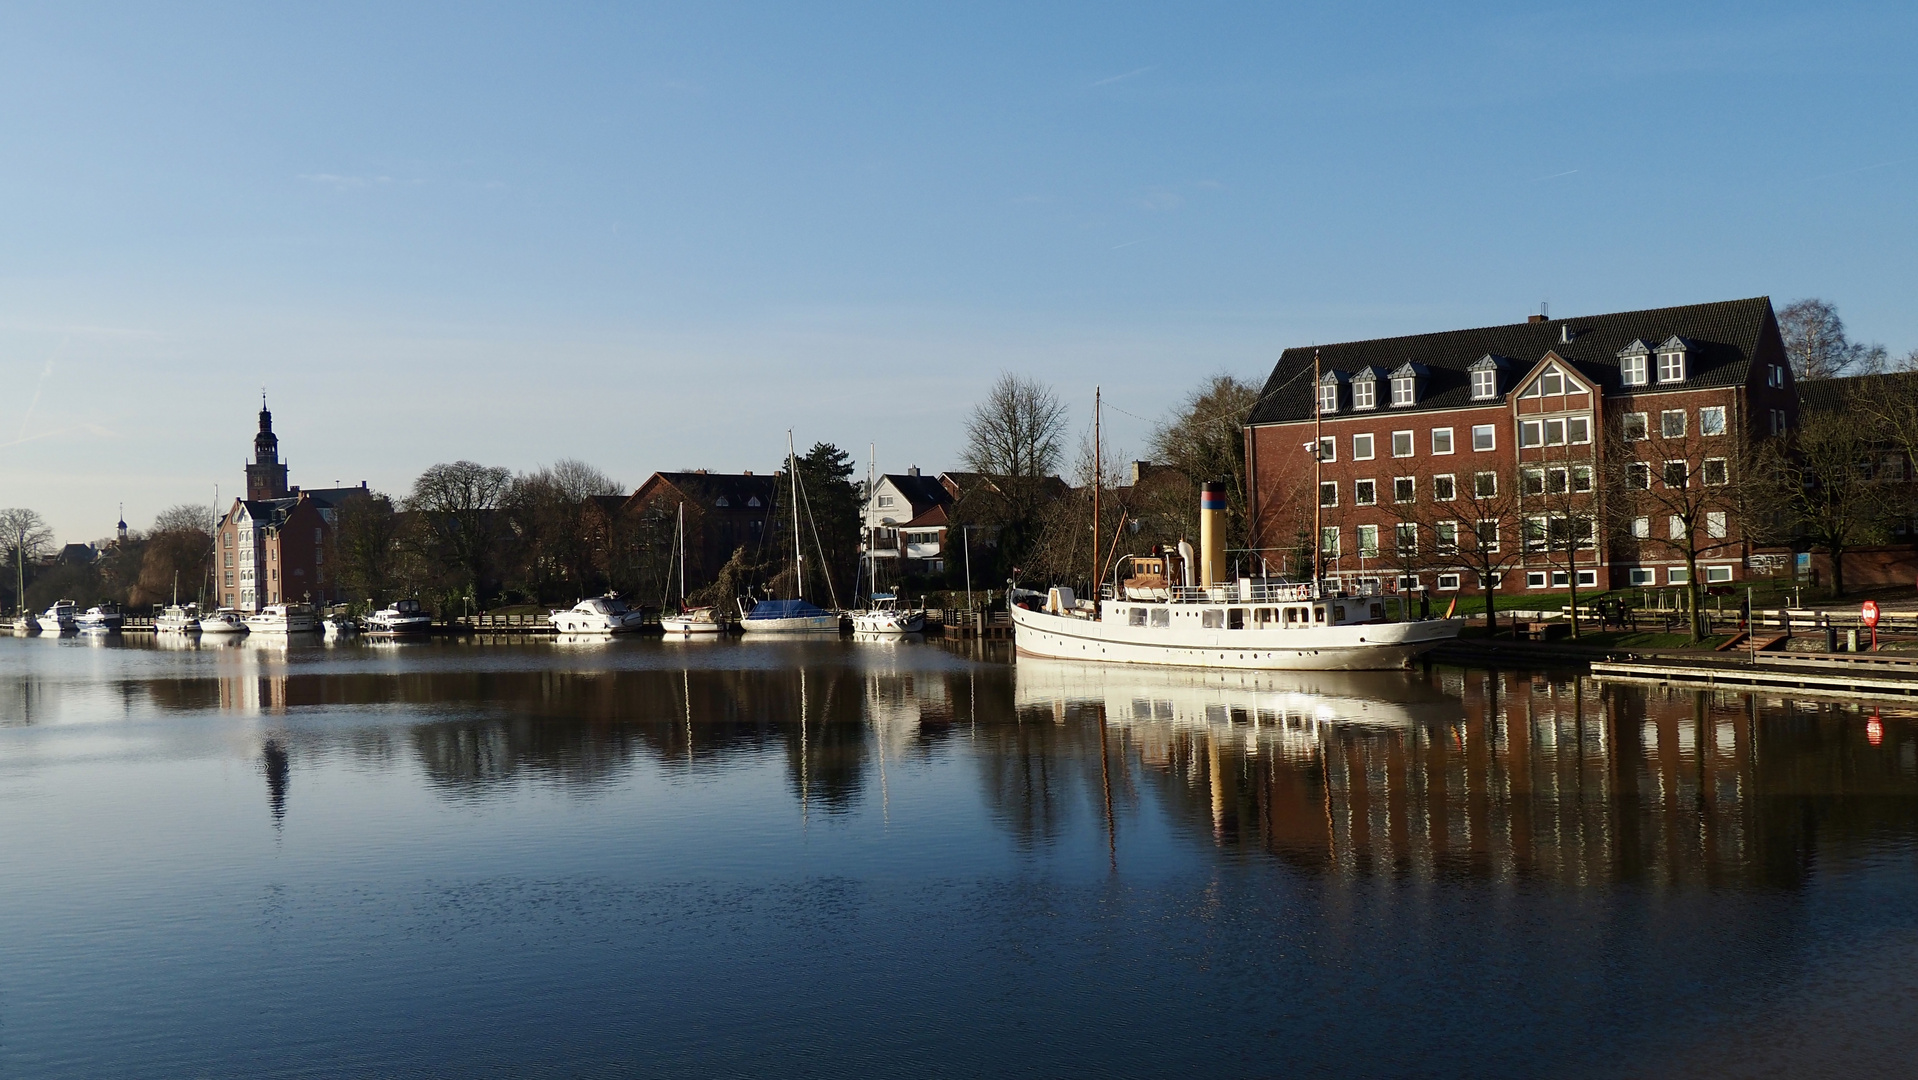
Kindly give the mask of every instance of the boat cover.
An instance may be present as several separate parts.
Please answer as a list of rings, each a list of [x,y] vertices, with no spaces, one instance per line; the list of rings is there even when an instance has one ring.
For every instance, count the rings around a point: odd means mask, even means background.
[[[759,620],[818,616],[830,614],[810,602],[802,599],[794,600],[763,600],[757,603],[745,617],[749,620]]]

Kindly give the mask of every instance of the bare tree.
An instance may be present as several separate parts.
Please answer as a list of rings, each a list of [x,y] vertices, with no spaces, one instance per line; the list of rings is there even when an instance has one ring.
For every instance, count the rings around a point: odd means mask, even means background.
[[[1699,561],[1717,552],[1738,551],[1747,533],[1763,529],[1754,492],[1771,483],[1774,472],[1754,444],[1742,417],[1728,416],[1726,407],[1621,413],[1608,429],[1603,483],[1614,552],[1652,552],[1682,558],[1686,571],[1686,599],[1693,641],[1702,639]]]
[[[1542,447],[1535,458],[1526,459],[1519,469],[1520,491],[1526,515],[1522,531],[1526,552],[1545,555],[1547,567],[1564,566],[1571,614],[1570,630],[1574,640],[1580,636],[1578,613],[1578,579],[1580,558],[1590,555],[1590,567],[1595,571],[1599,514],[1597,465],[1589,444],[1567,444]]]
[[[503,504],[520,559],[518,570],[529,591],[543,598],[578,599],[564,594],[594,592],[598,573],[587,527],[588,499],[622,494],[621,485],[596,468],[575,459],[564,459],[551,466],[514,478]]]
[[[1433,491],[1425,500],[1393,504],[1402,524],[1413,524],[1426,539],[1429,553],[1424,565],[1441,572],[1473,573],[1484,599],[1487,633],[1496,633],[1496,588],[1503,575],[1520,561],[1524,550],[1519,535],[1524,507],[1517,477],[1494,470],[1482,470],[1456,477],[1451,491]]]
[[[208,581],[214,542],[212,530],[213,508],[205,505],[179,504],[162,511],[147,537],[141,557],[137,580],[130,592],[129,601],[135,604],[157,603],[172,596],[177,585],[183,584],[191,595],[200,595]]]
[[[1844,554],[1851,547],[1885,539],[1890,522],[1902,506],[1902,482],[1897,490],[1888,489],[1889,477],[1876,469],[1877,459],[1889,441],[1885,430],[1871,421],[1871,413],[1863,408],[1807,412],[1792,435],[1788,452],[1777,455],[1777,496],[1791,523],[1808,541],[1827,552],[1832,564],[1832,584],[1835,597],[1845,594]]]
[[[0,551],[5,551],[7,572],[5,584],[0,586],[10,593],[14,591],[27,563],[33,562],[43,555],[53,541],[53,531],[36,511],[25,508],[0,509]],[[14,596],[16,609],[24,605],[24,597]]]
[[[1878,371],[1887,364],[1888,354],[1884,346],[1852,342],[1834,305],[1816,297],[1792,302],[1777,313],[1779,328],[1794,374],[1798,380],[1834,378],[1848,373],[1860,374]]]
[[[1042,480],[1053,474],[1059,464],[1066,427],[1067,410],[1050,388],[1040,383],[1008,372],[1002,374],[971,414],[966,425],[967,443],[963,459],[969,469],[1000,480],[1002,488],[1009,482]]]
[[[400,519],[389,496],[379,492],[351,495],[339,505],[333,528],[334,561],[344,593],[349,597],[374,602],[391,600],[397,583],[397,549],[402,531]]]
[[[1185,535],[1196,535],[1200,485],[1209,482],[1226,481],[1228,498],[1228,536],[1241,543],[1247,534],[1245,513],[1247,502],[1244,421],[1259,397],[1259,389],[1228,374],[1213,375],[1188,395],[1179,407],[1161,422],[1152,435],[1150,451],[1155,461],[1170,466],[1185,479],[1184,491],[1168,487],[1163,493],[1178,500],[1177,510]]]
[[[513,482],[509,470],[463,460],[433,465],[416,479],[406,507],[417,515],[416,543],[423,554],[449,576],[448,584],[458,592],[468,591],[481,598],[488,589],[502,527],[500,510]]]

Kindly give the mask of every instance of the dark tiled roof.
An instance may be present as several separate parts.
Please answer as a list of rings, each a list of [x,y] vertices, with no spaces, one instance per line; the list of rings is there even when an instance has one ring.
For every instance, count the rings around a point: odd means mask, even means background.
[[[1513,384],[1549,352],[1556,353],[1610,394],[1621,389],[1617,353],[1638,340],[1654,349],[1675,335],[1690,345],[1686,388],[1743,385],[1765,329],[1774,319],[1769,297],[1757,298],[1380,339],[1287,349],[1281,356],[1247,422],[1253,425],[1310,419],[1313,414],[1313,354],[1319,353],[1323,369],[1351,373],[1370,365],[1388,373],[1409,361],[1425,365],[1430,372],[1416,407],[1389,408],[1389,384],[1380,382],[1378,415],[1455,408],[1473,404],[1467,371],[1472,363],[1489,354],[1511,361],[1500,380],[1501,403]],[[1347,393],[1342,391],[1340,415],[1350,415]],[[1560,343],[1563,326],[1573,330],[1571,343]]]
[[[1906,395],[1918,390],[1918,372],[1898,372],[1885,374],[1799,381],[1797,386],[1801,411],[1810,412],[1838,411],[1852,407],[1855,403],[1881,397],[1894,390]]]
[[[655,473],[657,479],[670,485],[697,506],[708,509],[718,508],[719,499],[724,498],[728,504],[724,510],[761,509],[771,506],[776,495],[779,478],[773,475],[724,474],[700,472]],[[750,501],[753,497],[759,499],[760,507],[750,507]],[[642,485],[635,498],[648,486]]]
[[[907,498],[915,514],[923,513],[927,508],[946,504],[952,501],[953,496],[937,477],[907,474],[884,474],[883,480],[891,483],[894,488]]]
[[[370,490],[364,485],[324,489],[300,489],[300,493],[304,494],[325,509],[337,509],[346,499],[356,496],[367,496],[371,494]]]

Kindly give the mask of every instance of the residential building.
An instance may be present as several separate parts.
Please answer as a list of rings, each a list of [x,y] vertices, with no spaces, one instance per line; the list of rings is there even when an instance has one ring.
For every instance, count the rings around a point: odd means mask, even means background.
[[[903,474],[885,474],[875,482],[866,508],[864,524],[870,538],[871,553],[878,564],[877,576],[879,581],[896,581],[905,574],[942,573],[945,563],[945,536],[949,520],[948,509],[955,501],[955,491],[938,478],[923,476],[916,465]]]
[[[254,461],[245,467],[247,498],[237,499],[216,525],[215,568],[216,595],[219,605],[251,613],[271,604],[302,602],[322,604],[341,600],[340,583],[328,564],[333,525],[340,505],[353,496],[371,494],[363,480],[360,485],[306,491],[288,484],[288,466],[279,460],[279,443],[272,427],[272,415],[263,402],[254,443]]]
[[[1769,298],[1760,298],[1562,319],[1539,317],[1507,325],[1285,350],[1247,422],[1249,543],[1272,573],[1301,574],[1297,552],[1319,549],[1325,576],[1355,585],[1476,591],[1481,585],[1463,566],[1447,564],[1460,524],[1444,517],[1466,492],[1513,493],[1511,520],[1486,523],[1488,542],[1520,545],[1517,559],[1495,584],[1506,591],[1684,584],[1685,560],[1651,530],[1677,529],[1677,523],[1624,516],[1626,496],[1607,499],[1604,470],[1634,465],[1628,475],[1654,493],[1731,489],[1742,448],[1789,430],[1798,420],[1795,388]],[[1751,545],[1724,511],[1705,509],[1697,524],[1713,541],[1699,569],[1711,585],[1748,577]]]
[[[625,500],[618,513],[647,536],[662,543],[669,542],[681,506],[685,515],[686,579],[690,589],[697,589],[711,582],[737,549],[745,547],[750,555],[763,544],[778,492],[778,478],[772,475],[728,474],[697,471],[654,473]]]

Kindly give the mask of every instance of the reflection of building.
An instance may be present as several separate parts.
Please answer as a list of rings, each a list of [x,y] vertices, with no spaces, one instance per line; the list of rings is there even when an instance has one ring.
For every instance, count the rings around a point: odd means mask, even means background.
[[[327,556],[338,506],[349,497],[369,494],[364,481],[357,487],[305,491],[287,484],[287,466],[279,460],[277,437],[272,429],[272,415],[262,404],[255,442],[255,461],[246,467],[247,497],[236,501],[218,523],[215,570],[219,605],[251,612],[270,604],[294,602],[328,603],[340,597],[338,575],[329,568]]]

